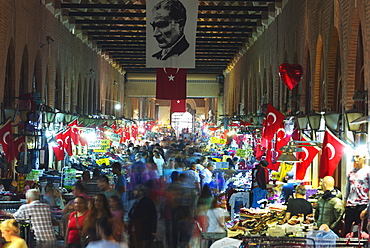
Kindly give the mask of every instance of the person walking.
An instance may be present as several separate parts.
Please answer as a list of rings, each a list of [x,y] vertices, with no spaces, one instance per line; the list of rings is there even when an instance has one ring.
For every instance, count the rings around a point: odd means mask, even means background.
[[[13,219],[8,219],[1,222],[0,227],[2,237],[9,243],[5,244],[4,248],[26,248],[28,247],[24,239],[20,238],[19,235],[20,231],[19,228],[19,224]]]

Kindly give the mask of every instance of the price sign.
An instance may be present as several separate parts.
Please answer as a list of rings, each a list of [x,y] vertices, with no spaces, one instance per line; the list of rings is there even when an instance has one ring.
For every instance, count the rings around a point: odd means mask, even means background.
[[[211,137],[210,140],[212,144],[219,143],[219,139],[216,137]]]

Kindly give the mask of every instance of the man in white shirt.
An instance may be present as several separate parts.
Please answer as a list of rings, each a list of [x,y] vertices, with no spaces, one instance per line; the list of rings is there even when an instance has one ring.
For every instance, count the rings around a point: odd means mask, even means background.
[[[202,186],[206,185],[210,185],[211,181],[212,183],[212,179],[213,173],[212,172],[214,169],[214,167],[212,163],[207,163],[206,167],[202,172],[202,182],[203,182]]]
[[[163,175],[163,166],[165,162],[163,158],[159,153],[158,151],[154,151],[153,154],[153,159],[155,163],[157,166],[157,172],[159,177],[162,177]]]

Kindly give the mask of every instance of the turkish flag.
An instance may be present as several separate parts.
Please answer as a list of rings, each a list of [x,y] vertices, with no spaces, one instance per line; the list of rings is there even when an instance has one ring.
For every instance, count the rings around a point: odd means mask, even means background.
[[[316,156],[318,154],[319,150],[317,147],[313,146],[308,142],[306,143],[301,143],[299,147],[303,149],[303,151],[297,153],[297,158],[299,161],[296,165],[296,179],[299,180],[303,180],[305,176],[308,167],[309,167],[313,160]],[[308,141],[306,138],[302,137],[300,141]]]
[[[329,131],[325,131],[324,140],[322,146],[322,152],[320,160],[319,173],[319,178],[323,178],[326,176],[332,176],[336,168],[344,153],[345,145],[344,143],[337,138]]]
[[[114,121],[112,125],[109,127],[115,130],[117,129],[117,121]]]
[[[280,128],[277,130],[276,135],[276,142],[275,149],[278,151],[280,151],[281,148],[287,145],[290,140],[291,136],[292,135],[287,134],[285,130],[283,123]]]
[[[158,68],[156,78],[156,99],[180,100],[186,100],[186,69],[172,68]]]
[[[64,144],[63,133],[61,132],[57,134],[56,137],[55,137],[58,144],[58,145],[53,147],[53,148],[57,161],[60,161],[64,159]]]
[[[71,122],[68,124],[66,125],[71,127],[75,126],[79,126],[77,117],[76,119]]]
[[[280,166],[280,162],[277,162],[277,159],[281,154],[283,152],[274,150],[272,142],[270,141],[268,144],[266,152],[266,161],[269,163],[267,167],[268,168],[275,171],[278,171]]]
[[[180,112],[186,112],[186,100],[171,100],[171,106],[170,111],[171,113]]]
[[[72,148],[72,142],[71,135],[72,133],[71,128],[68,128],[64,133],[63,131],[63,135],[62,133],[64,144],[63,144],[65,151],[69,154],[67,155],[71,156],[73,155]]]
[[[79,144],[80,134],[80,129],[76,127],[80,127],[79,122],[78,124],[78,119],[73,120],[75,121],[70,122],[67,126],[71,127],[70,135],[71,137],[72,142],[73,140],[74,145],[78,145]]]
[[[12,131],[11,122],[9,119],[0,129],[0,142],[2,146],[4,152],[7,158],[8,162],[10,162],[14,159],[13,146],[13,142]]]
[[[269,103],[267,108],[266,115],[266,120],[264,124],[265,126],[264,133],[264,137],[269,140],[272,140],[274,136],[274,135],[279,128],[285,118],[286,117],[282,114],[270,104]]]
[[[18,138],[19,139],[14,140],[13,144],[14,150],[13,148],[14,156],[14,157],[18,159],[18,155],[23,151],[24,151],[25,145],[25,136],[22,136]]]

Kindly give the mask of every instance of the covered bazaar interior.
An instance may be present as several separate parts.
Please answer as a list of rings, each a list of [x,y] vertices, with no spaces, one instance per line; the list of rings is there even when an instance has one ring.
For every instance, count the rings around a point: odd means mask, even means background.
[[[122,163],[124,173],[135,160],[135,154],[144,152],[141,147],[134,151],[132,147],[157,146],[163,148],[164,171],[176,157],[189,156],[191,163],[203,156],[211,158],[215,168],[213,179],[221,175],[224,181],[231,180],[236,190],[253,189],[252,171],[260,161],[267,161],[268,184],[272,185],[266,201],[270,204],[281,204],[278,195],[288,179],[305,186],[311,196],[322,191],[324,177],[334,178],[336,188],[344,194],[349,186],[349,175],[357,164],[356,156],[363,157],[367,167],[369,156],[369,92],[370,70],[368,46],[370,42],[370,22],[367,17],[370,4],[367,0],[229,0],[225,1],[183,0],[146,1],[142,0],[1,0],[0,5],[0,52],[1,56],[0,99],[0,142],[1,146],[0,171],[2,189],[0,196],[7,204],[14,195],[15,206],[0,204],[1,209],[16,211],[26,190],[38,183],[43,193],[47,184],[62,190],[62,200],[72,200],[72,188],[86,170],[91,172],[98,167],[113,182],[116,177],[112,171],[111,164],[118,161]],[[187,154],[171,153],[172,144],[186,149]],[[179,3],[175,15],[165,6]],[[218,193],[225,193],[227,189],[216,184],[215,188]],[[247,203],[243,207],[252,207],[252,192]],[[228,228],[235,231],[230,221]],[[244,217],[252,214],[246,211]]]

